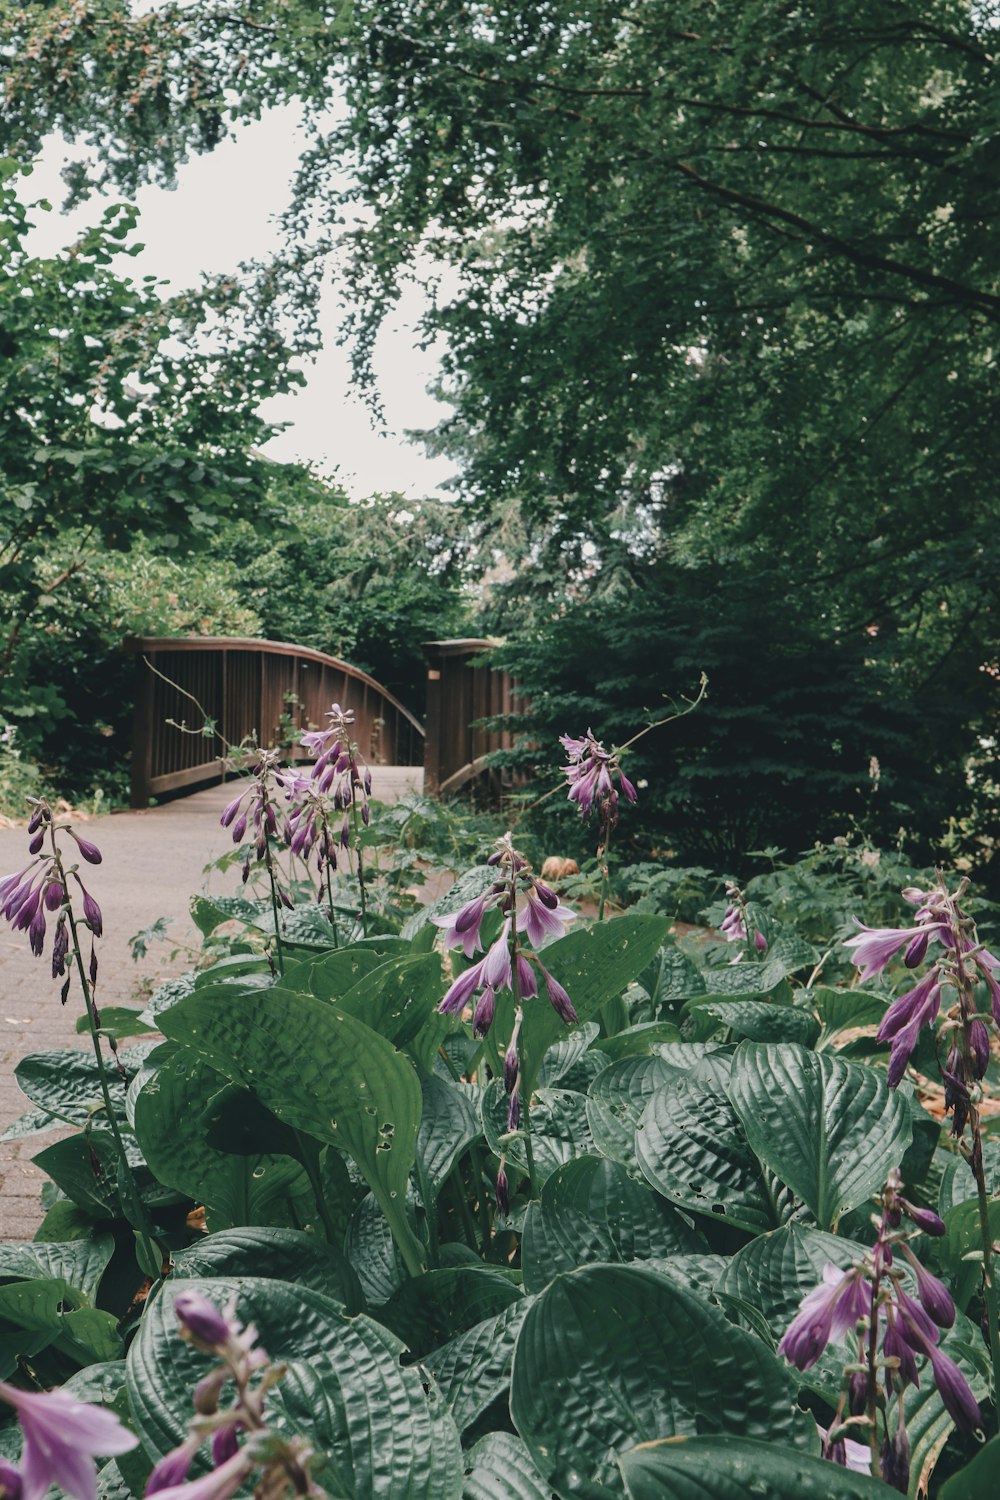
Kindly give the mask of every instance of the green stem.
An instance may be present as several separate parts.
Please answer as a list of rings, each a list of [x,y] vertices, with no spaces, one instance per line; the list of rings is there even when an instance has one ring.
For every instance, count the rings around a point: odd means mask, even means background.
[[[330,862],[326,858],[325,867],[328,908],[333,938],[333,945],[335,950],[339,947],[335,909],[333,900],[332,879],[332,872]],[[328,821],[324,815],[323,822],[325,849],[330,850],[332,843]]]
[[[609,825],[604,842],[597,852],[598,859],[601,863],[601,886],[599,902],[598,921],[604,921],[606,903],[610,890],[609,855],[609,848],[611,840],[611,829]]]
[[[96,1061],[105,1111],[118,1154],[121,1171],[120,1180],[124,1188],[135,1226],[142,1240],[147,1268],[162,1262],[163,1258],[148,1214],[135,1183],[113,1105],[95,1015],[95,1006],[90,985],[84,969],[78,929],[60,859],[57,852],[56,864],[66,897],[66,909],[74,950],[74,956],[83,993],[88,1024]]]
[[[285,970],[284,951],[281,934],[280,923],[280,906],[270,847],[269,838],[265,845],[265,864],[269,880],[277,952],[278,968],[280,974],[284,975]]]
[[[976,1164],[973,1169],[976,1180],[979,1218],[983,1258],[983,1292],[989,1329],[989,1344],[993,1375],[993,1395],[995,1414],[1000,1410],[1000,1328],[998,1324],[998,1305],[992,1235],[990,1223],[989,1202],[982,1159],[982,1142],[978,1110],[974,1106],[970,1112],[973,1129],[973,1159]]]
[[[305,1170],[312,1189],[318,1211],[328,1242],[339,1248],[339,1237],[330,1214],[319,1168],[319,1154],[315,1147],[315,1143],[305,1138],[301,1132],[295,1129],[294,1133],[299,1149],[299,1159]]]
[[[358,828],[358,819],[357,800],[355,796],[355,789],[352,784],[351,793],[351,813],[354,836],[354,844],[357,863],[357,877],[359,889],[361,926],[363,936],[367,938],[367,895],[364,876],[363,863],[363,854],[360,834]]]
[[[986,1184],[980,1114],[977,1103],[970,1099],[969,1116],[972,1138],[972,1150],[969,1164],[976,1182],[978,1211],[983,1259],[983,1293],[989,1330],[988,1339],[993,1375],[993,1397],[995,1414],[1000,1413],[1000,1329],[998,1325],[998,1304],[992,1236],[989,1211],[989,1196]],[[963,1070],[966,1079],[975,1078],[970,1030],[976,1011],[973,988],[963,962],[962,951],[963,932],[957,922],[953,929],[955,936],[954,952],[962,1021]]]
[[[451,1180],[456,1196],[461,1220],[466,1240],[471,1248],[479,1254],[480,1248],[476,1235],[476,1228],[466,1199],[464,1183],[457,1163],[451,1174]]]
[[[518,944],[516,914],[516,872],[512,870],[510,882],[510,930],[508,940],[511,968],[511,983],[515,1012],[515,1026],[517,1026],[518,1088],[521,1092],[521,1117],[519,1129],[523,1132],[528,1176],[529,1198],[535,1198],[535,1167],[530,1124],[530,1083],[526,1077],[523,1029],[518,1023],[520,1007],[519,981],[517,960],[518,954]]]

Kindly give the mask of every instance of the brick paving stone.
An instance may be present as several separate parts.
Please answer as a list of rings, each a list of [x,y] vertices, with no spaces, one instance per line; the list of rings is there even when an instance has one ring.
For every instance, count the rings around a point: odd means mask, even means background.
[[[150,987],[191,966],[188,952],[171,953],[181,943],[197,947],[201,940],[188,912],[191,896],[203,891],[232,895],[236,871],[205,873],[205,867],[232,847],[218,821],[222,809],[235,793],[230,782],[154,808],[113,814],[87,823],[86,834],[105,856],[100,867],[85,866],[85,882],[102,908],[105,934],[98,944],[99,965],[98,1002],[107,1005],[141,1001]],[[0,1132],[31,1107],[17,1087],[13,1069],[27,1053],[70,1046],[90,1047],[89,1037],[74,1032],[81,1001],[73,988],[65,1011],[59,1004],[59,984],[50,978],[50,935],[42,959],[32,957],[25,933],[14,933],[4,924],[0,928]],[[45,1178],[30,1158],[60,1137],[54,1132],[0,1144],[0,1241],[30,1240],[41,1222],[40,1191]],[[373,795],[385,802],[395,802],[405,792],[423,789],[420,767],[377,767],[373,767]],[[21,868],[28,862],[25,828],[0,828],[0,876]],[[170,919],[167,942],[153,945],[143,962],[132,962],[130,938],[162,916]]]

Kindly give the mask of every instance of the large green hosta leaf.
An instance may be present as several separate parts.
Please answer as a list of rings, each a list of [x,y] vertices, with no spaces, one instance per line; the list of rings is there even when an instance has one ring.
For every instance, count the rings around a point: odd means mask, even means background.
[[[705,1248],[704,1239],[658,1197],[632,1178],[621,1164],[610,1160],[584,1155],[563,1165],[545,1181],[540,1200],[529,1204],[525,1219],[522,1244],[522,1267],[525,1289],[530,1293],[541,1291],[555,1275],[590,1263],[642,1261]]]
[[[588,1092],[587,1115],[591,1133],[601,1153],[620,1162],[632,1170],[638,1170],[635,1149],[635,1133],[650,1098],[665,1085],[684,1076],[682,1072],[654,1053],[629,1056],[613,1063],[592,1081]]]
[[[421,1089],[413,1063],[398,1053],[389,1041],[335,1004],[275,989],[223,996],[217,988],[209,1005],[197,991],[170,1009],[163,1018],[164,1032],[192,1049],[219,1072],[251,1089],[281,1122],[349,1153],[376,1195],[412,1274],[422,1269],[423,1251],[408,1225],[404,1207],[408,1179],[414,1160],[421,1109]]]
[[[520,1298],[497,1317],[486,1319],[427,1355],[424,1362],[434,1375],[442,1397],[448,1406],[459,1429],[464,1432],[493,1402],[505,1395],[509,1387],[511,1367],[516,1338],[530,1303],[529,1298]]]
[[[193,1387],[213,1363],[178,1336],[173,1300],[181,1289],[197,1288],[222,1308],[235,1292],[240,1320],[257,1325],[260,1344],[275,1362],[289,1362],[287,1377],[268,1395],[267,1413],[289,1433],[300,1432],[329,1457],[326,1485],[330,1493],[365,1500],[459,1500],[462,1486],[462,1463],[457,1428],[434,1390],[424,1391],[425,1373],[400,1365],[401,1343],[388,1331],[365,1316],[347,1318],[339,1305],[315,1291],[279,1281],[244,1278],[168,1282],[144,1315],[128,1359],[128,1390],[136,1428],[150,1456],[157,1458],[178,1444],[187,1432]]]
[[[93,1303],[100,1281],[114,1250],[114,1239],[109,1233],[82,1240],[57,1243],[8,1244],[0,1246],[0,1279],[32,1281],[42,1279],[62,1280],[82,1292],[88,1301]]]
[[[779,1188],[767,1178],[747,1142],[745,1131],[719,1079],[703,1076],[699,1069],[712,1064],[717,1054],[710,1055],[687,1076],[665,1083],[650,1099],[635,1138],[636,1157],[643,1174],[658,1191],[678,1206],[726,1220],[755,1234],[775,1227],[786,1217]]]
[[[506,1432],[492,1432],[480,1440],[466,1456],[467,1471],[462,1500],[550,1500],[551,1491],[539,1474],[524,1443],[518,1437]]]
[[[172,1256],[174,1276],[185,1278],[252,1276],[286,1281],[316,1290],[353,1312],[361,1310],[363,1300],[357,1276],[342,1253],[316,1235],[279,1227],[245,1226],[209,1235]]]
[[[798,1045],[745,1042],[736,1050],[728,1091],[753,1151],[810,1207],[820,1225],[830,1229],[843,1212],[864,1202],[883,1181],[889,1169],[898,1165],[912,1135],[909,1110],[903,1098],[889,1089],[883,1072],[827,1054],[815,1054]]]
[[[135,1129],[148,1163],[158,1179],[207,1207],[209,1226],[215,1230],[254,1224],[290,1225],[298,1215],[315,1218],[315,1205],[301,1166],[288,1155],[236,1152],[219,1149],[211,1143],[210,1125],[216,1101],[231,1087],[228,1080],[186,1048],[161,1051],[159,1066],[150,1072],[134,1103]]]
[[[615,1459],[638,1443],[664,1437],[728,1433],[807,1449],[815,1443],[815,1426],[795,1405],[796,1381],[758,1339],[730,1325],[723,1313],[677,1282],[637,1266],[593,1266],[555,1279],[530,1307],[518,1336],[511,1381],[511,1415],[541,1473],[563,1496],[575,1492],[621,1494],[621,1481]]]
[[[630,1500],[743,1500],[755,1494],[771,1500],[885,1500],[897,1493],[881,1481],[848,1470],[828,1461],[769,1443],[726,1436],[683,1438],[649,1444],[622,1455],[618,1462]]]

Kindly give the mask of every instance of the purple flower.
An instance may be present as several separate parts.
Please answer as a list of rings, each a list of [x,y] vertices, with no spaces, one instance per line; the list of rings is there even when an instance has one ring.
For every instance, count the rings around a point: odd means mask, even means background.
[[[500,935],[487,952],[482,964],[482,982],[496,989],[513,989],[513,979],[509,943],[511,922],[508,917],[503,925]]]
[[[600,828],[602,838],[618,823],[618,792],[614,785],[614,778],[618,780],[618,788],[629,803],[636,803],[636,790],[630,780],[624,776],[619,765],[617,751],[608,752],[594,737],[590,729],[585,736],[579,739],[566,735],[559,738],[571,762],[563,768],[569,784],[568,798],[578,804],[583,820],[588,818],[596,802],[599,810]]]
[[[182,1325],[182,1330],[196,1344],[211,1350],[227,1346],[240,1330],[240,1325],[221,1313],[214,1303],[197,1291],[181,1291],[174,1300],[174,1310]]]
[[[535,887],[529,887],[526,893],[526,901],[517,915],[516,924],[517,931],[526,933],[528,940],[534,948],[544,944],[546,936],[562,936],[567,925],[576,918],[576,912],[557,903],[553,908],[548,901],[541,899]]]
[[[254,1460],[241,1448],[222,1467],[211,1470],[207,1475],[188,1483],[184,1482],[156,1491],[160,1500],[227,1500],[234,1495],[254,1467]]]
[[[483,960],[464,971],[454,980],[440,1003],[438,1009],[441,1014],[458,1014],[463,1010],[482,983]]]
[[[487,1034],[493,1021],[495,1013],[495,993],[490,986],[486,986],[481,993],[476,1003],[473,1016],[473,1031],[475,1036],[482,1037]]]
[[[843,1272],[828,1262],[823,1271],[823,1282],[804,1296],[799,1310],[779,1344],[777,1351],[802,1371],[811,1367],[829,1343],[838,1340],[863,1317],[870,1315],[871,1307],[870,1290],[858,1267]]]
[[[883,1479],[890,1486],[905,1495],[908,1491],[910,1472],[910,1445],[907,1431],[903,1421],[898,1419],[892,1439],[885,1438],[881,1447],[880,1458]]]
[[[0,1458],[0,1492],[6,1500],[21,1500],[23,1489],[22,1477],[19,1470],[12,1464],[5,1459]]]
[[[861,972],[860,977],[862,981],[882,973],[886,966],[904,944],[911,944],[915,938],[914,930],[910,928],[895,928],[871,929],[854,919],[860,930],[859,935],[847,940],[843,946],[856,949],[852,960]],[[937,923],[926,929],[928,940],[931,932],[939,932],[944,924]],[[924,937],[923,931],[918,935]]]
[[[98,847],[88,840],[75,833],[72,828],[67,827],[66,830],[77,844],[82,858],[90,864],[98,865],[102,863],[102,855]]]
[[[822,1441],[821,1450],[821,1457],[837,1464],[851,1471],[866,1474],[871,1474],[871,1456],[869,1447],[852,1439],[843,1437],[830,1441],[826,1430],[819,1428]]]
[[[186,1478],[201,1441],[199,1437],[189,1437],[184,1442],[161,1458],[154,1467],[147,1482],[144,1493],[147,1496],[181,1484]]]
[[[432,916],[431,920],[434,925],[445,929],[443,942],[446,949],[462,946],[465,956],[470,959],[481,945],[480,929],[486,910],[499,900],[498,893],[487,893],[469,902],[455,914],[443,916]]]
[[[939,969],[935,964],[913,989],[895,999],[889,1007],[877,1033],[878,1041],[891,1041],[889,1081],[891,1087],[896,1087],[901,1080],[916,1044],[922,1027],[933,1023],[940,1005],[941,989]]]
[[[96,1476],[95,1455],[113,1457],[130,1451],[138,1445],[138,1439],[122,1425],[118,1417],[101,1407],[86,1404],[58,1390],[41,1393],[28,1393],[0,1381],[0,1396],[16,1408],[24,1436],[24,1445],[21,1463],[21,1500],[41,1500],[52,1483],[76,1500],[96,1500]]]
[[[216,1429],[212,1436],[211,1451],[213,1465],[218,1468],[233,1457],[239,1451],[238,1435],[241,1425],[237,1419]]]
[[[575,1023],[579,1018],[567,992],[564,988],[545,967],[539,963],[544,978],[547,994],[550,1002],[559,1017],[568,1025]]]
[[[955,1306],[950,1293],[943,1283],[924,1268],[904,1243],[900,1249],[916,1275],[919,1301],[924,1310],[939,1328],[949,1328],[955,1323]]]
[[[981,1426],[982,1418],[980,1410],[971,1389],[955,1362],[941,1350],[932,1345],[927,1349],[939,1394],[946,1409],[958,1428],[963,1431],[974,1432]]]

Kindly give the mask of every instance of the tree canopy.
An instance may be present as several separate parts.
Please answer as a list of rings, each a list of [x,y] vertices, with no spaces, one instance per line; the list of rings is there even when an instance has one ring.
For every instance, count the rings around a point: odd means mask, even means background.
[[[187,153],[209,149],[235,123],[291,98],[302,102],[308,139],[289,207],[287,264],[261,273],[264,304],[308,307],[317,271],[333,253],[352,310],[345,330],[365,381],[374,337],[406,277],[435,262],[449,272],[431,291],[424,333],[448,337],[442,385],[454,411],[432,438],[462,462],[460,497],[478,528],[518,569],[508,588],[494,591],[497,623],[535,621],[607,601],[621,619],[655,578],[665,600],[684,601],[693,651],[724,611],[741,625],[733,666],[779,636],[819,681],[832,653],[854,663],[872,707],[848,772],[863,787],[871,754],[894,776],[892,741],[879,701],[935,703],[932,764],[956,766],[994,730],[998,538],[996,387],[1000,284],[993,229],[1000,206],[995,5],[952,0],[815,0],[797,7],[771,0],[543,0],[531,6],[475,0],[370,0],[163,7],[139,17],[106,3],[0,8],[0,42],[12,59],[0,126],[9,145],[30,151],[53,125],[91,145],[98,175],[129,189],[145,178],[169,179]],[[634,707],[681,684],[673,662],[658,661]]]

